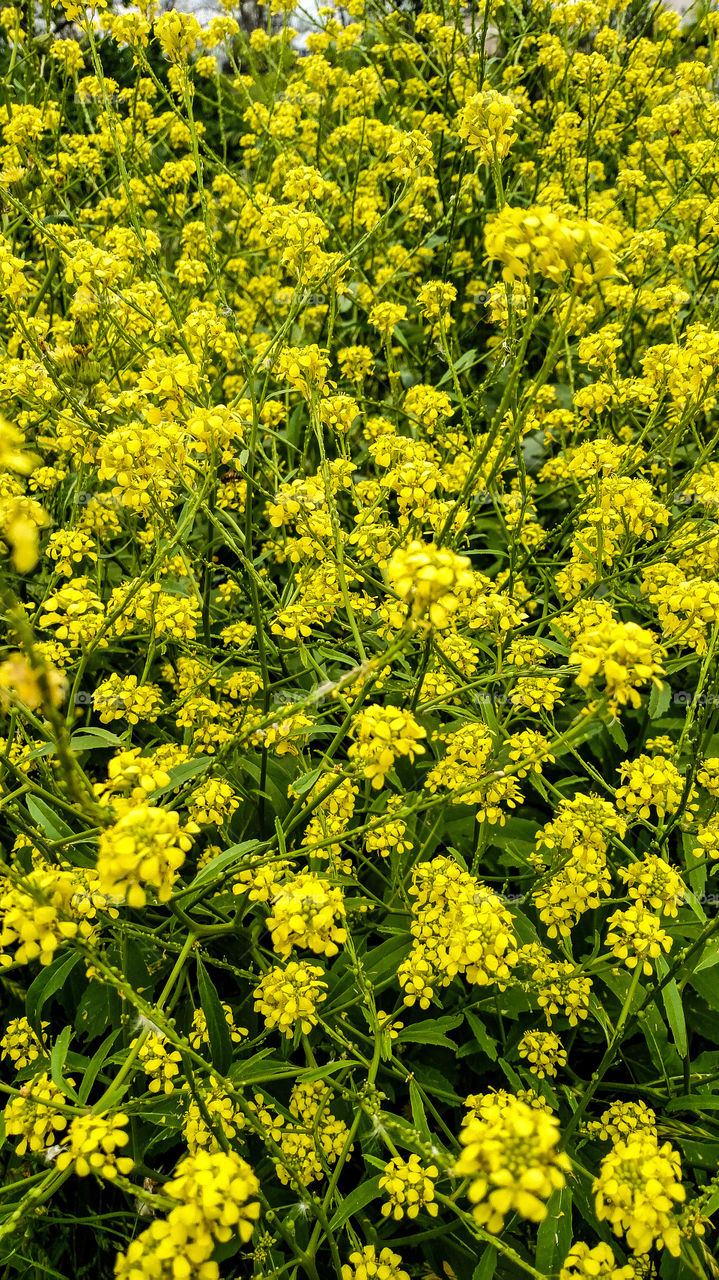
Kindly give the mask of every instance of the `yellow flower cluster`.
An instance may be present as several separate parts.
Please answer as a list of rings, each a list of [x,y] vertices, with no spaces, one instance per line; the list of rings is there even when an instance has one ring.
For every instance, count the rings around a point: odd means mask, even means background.
[[[236,1106],[220,1084],[211,1082],[210,1087],[200,1091],[198,1095],[199,1100],[193,1097],[189,1100],[183,1126],[183,1135],[190,1155],[196,1154],[199,1150],[216,1151],[222,1147],[222,1136],[225,1141],[232,1140],[246,1125],[246,1117]]]
[[[82,1177],[92,1174],[103,1179],[112,1180],[119,1174],[127,1175],[133,1167],[133,1159],[119,1155],[118,1150],[126,1146],[129,1141],[129,1134],[125,1131],[128,1124],[128,1116],[122,1113],[90,1114],[73,1118],[63,1144],[64,1148],[57,1158],[56,1165],[61,1171],[72,1166],[75,1173]]]
[[[570,662],[579,664],[580,670],[575,683],[585,689],[599,676],[605,681],[610,708],[614,710],[628,704],[637,709],[642,703],[638,689],[650,681],[661,688],[659,677],[665,673],[660,661],[666,653],[657,643],[653,633],[633,623],[615,623],[607,621],[595,628],[582,632],[576,637],[570,656]]]
[[[469,983],[484,986],[496,984],[500,989],[509,980],[512,968],[518,960],[512,917],[497,895],[447,857],[437,857],[414,868],[411,891],[415,900],[411,930],[414,941],[410,955],[399,967],[398,978],[404,993],[404,1003],[410,1007],[418,1002],[422,1009],[428,1009],[437,987],[448,986],[457,974],[463,974]]]
[[[670,760],[660,755],[640,755],[636,759],[623,761],[619,767],[622,784],[616,791],[616,806],[631,815],[644,819],[650,818],[652,807],[660,818],[671,812],[678,806],[684,788],[684,780],[675,764]],[[687,805],[690,812],[692,808],[691,794]]]
[[[554,1191],[563,1187],[572,1164],[569,1157],[557,1149],[560,1135],[558,1120],[547,1111],[529,1106],[509,1094],[505,1100],[490,1100],[482,1107],[482,1115],[470,1117],[459,1135],[463,1150],[454,1168],[456,1176],[471,1178],[468,1194],[476,1220],[495,1235],[502,1231],[506,1217],[514,1210],[531,1222],[540,1223],[547,1214],[546,1202]]]
[[[596,1121],[589,1122],[586,1127],[587,1131],[603,1140],[610,1140],[615,1143],[626,1139],[630,1136],[646,1134],[656,1139],[657,1135],[656,1118],[655,1112],[641,1100],[614,1100]]]
[[[593,1248],[583,1242],[573,1245],[559,1273],[559,1280],[637,1280],[637,1273],[634,1266],[630,1264],[622,1266],[617,1263],[612,1248],[602,1242]]]
[[[631,969],[641,963],[641,971],[646,975],[652,974],[654,968],[653,961],[671,950],[673,940],[660,926],[660,919],[642,906],[619,909],[608,918],[609,929],[606,938],[606,943],[614,955]]]
[[[52,667],[45,666],[39,669],[33,666],[21,652],[13,652],[0,665],[0,711],[5,712],[17,702],[24,704],[29,710],[34,711],[41,707],[45,701],[54,706],[61,706],[67,691],[67,681],[61,672]]]
[[[336,921],[345,915],[342,889],[309,872],[303,872],[292,881],[278,887],[272,897],[272,913],[267,920],[267,926],[271,934],[273,950],[285,960],[294,948],[310,950],[316,954],[335,956],[347,938],[346,929]]]
[[[396,1155],[386,1166],[378,1184],[389,1199],[382,1207],[382,1214],[386,1217],[391,1216],[398,1221],[404,1218],[415,1219],[422,1210],[426,1210],[430,1216],[435,1217],[438,1212],[438,1206],[434,1200],[434,1182],[438,1176],[438,1169],[436,1165],[423,1166],[421,1159],[417,1154],[411,1154],[406,1160]]]
[[[71,939],[88,939],[92,933],[92,925],[83,915],[82,908],[83,894],[76,875],[41,865],[16,886],[5,877],[0,879],[0,968],[12,964],[27,964],[38,959],[42,965],[51,965],[57,950]],[[8,948],[14,948],[12,955]]]
[[[259,1191],[259,1182],[249,1165],[233,1151],[210,1152],[201,1150],[181,1161],[173,1177],[162,1186],[163,1194],[177,1202],[165,1220],[158,1220],[133,1240],[124,1255],[118,1255],[115,1270],[116,1280],[165,1280],[169,1276],[197,1276],[199,1280],[216,1280],[218,1273],[216,1265],[209,1262],[216,1243],[226,1243],[235,1233],[244,1244],[248,1244],[260,1213],[260,1202],[254,1198]]]
[[[567,1052],[563,1047],[559,1036],[552,1032],[529,1031],[523,1035],[517,1047],[520,1058],[525,1059],[528,1063],[530,1071],[541,1079],[547,1076],[555,1076],[559,1068],[567,1064]]]
[[[326,844],[327,838],[344,835],[354,813],[355,804],[359,791],[350,778],[342,778],[338,786],[322,799],[318,799],[319,794],[327,787],[327,776],[322,776],[308,794],[308,804],[318,801],[302,839],[302,847],[312,851],[315,857],[331,860],[341,858],[342,846],[340,842]]]
[[[600,906],[601,895],[608,895],[612,886],[607,862],[608,834],[614,832],[621,838],[626,830],[626,820],[620,816],[609,802],[592,794],[558,802],[557,815],[536,833],[537,852],[530,859],[538,869],[545,866],[544,847],[552,852],[549,859],[551,876],[543,876],[544,883],[533,891],[533,897],[550,938],[569,936],[572,928],[586,911]]]
[[[17,1155],[22,1156],[27,1152],[42,1153],[53,1145],[56,1139],[68,1126],[68,1117],[62,1113],[68,1099],[46,1072],[33,1077],[21,1087],[20,1091],[9,1100],[5,1108],[4,1117],[5,1132],[8,1138],[19,1138],[16,1148]],[[74,1088],[74,1082],[69,1082]]]
[[[504,160],[518,135],[510,132],[521,114],[511,99],[493,89],[489,89],[468,98],[459,114],[458,133],[465,140],[468,150],[477,153],[481,161],[489,163]]]
[[[324,974],[320,966],[294,961],[290,961],[284,968],[277,966],[265,973],[254,992],[255,1011],[261,1013],[268,1028],[276,1028],[288,1038],[292,1038],[297,1028],[306,1036],[318,1022],[318,1006],[326,999],[327,983],[323,980]]]
[[[517,208],[506,205],[501,212],[487,220],[485,235],[485,246],[488,259],[501,261],[503,265],[503,279],[509,282],[536,274],[561,285],[568,273],[574,286],[586,287],[610,276],[616,270],[616,252],[621,242],[621,233],[592,219],[585,220],[563,217],[547,206]]]
[[[657,855],[645,854],[643,858],[619,870],[619,875],[626,885],[629,897],[642,909],[673,917],[677,916],[678,908],[684,900],[686,892],[686,886],[680,873],[663,858]]]
[[[210,1041],[205,1012],[201,1008],[194,1010],[192,1024],[188,1037],[191,1045],[194,1049],[200,1049],[205,1045],[209,1046]],[[247,1029],[236,1025],[231,1007],[225,1002],[221,1002],[221,1007],[224,1014],[231,1042],[239,1045],[248,1034]]]
[[[433,627],[444,629],[459,606],[459,594],[471,586],[472,578],[469,557],[460,556],[448,549],[414,540],[393,553],[387,567],[389,585],[400,599],[411,606],[411,615],[415,618],[426,617]]]
[[[446,755],[434,765],[427,776],[425,784],[429,791],[434,793],[442,787],[458,793],[455,800],[460,803],[482,805],[486,799],[487,788],[481,785],[487,771],[486,766],[493,749],[493,738],[488,728],[480,723],[470,721],[444,735]],[[473,782],[476,789],[471,788]]]
[[[518,951],[518,964],[528,969],[527,988],[535,995],[538,1004],[545,1014],[547,1024],[551,1025],[552,1018],[562,1014],[567,1017],[570,1026],[575,1026],[588,1016],[592,982],[591,978],[579,971],[570,962],[554,960],[550,952],[539,943],[532,943],[524,946]]]
[[[0,1043],[2,1050],[0,1058],[9,1058],[16,1070],[20,1070],[25,1067],[30,1065],[44,1052],[42,1044],[31,1027],[26,1017],[22,1016],[10,1020],[7,1024],[5,1031]],[[43,1022],[41,1026],[43,1037],[49,1028],[49,1023]]]
[[[703,787],[715,798],[719,798],[719,757],[707,757],[702,761],[697,772],[697,781]]]
[[[307,1185],[325,1177],[327,1166],[335,1164],[344,1150],[349,1133],[346,1123],[333,1114],[330,1106],[331,1090],[320,1080],[296,1084],[292,1090],[289,1103],[289,1111],[294,1120],[288,1121],[282,1116],[277,1116],[278,1138],[283,1156],[299,1168],[303,1182]],[[277,1163],[275,1167],[278,1178],[284,1184],[289,1183],[289,1175],[283,1163]]]
[[[238,796],[232,785],[222,779],[210,778],[195,789],[188,804],[189,819],[199,826],[221,825],[230,819],[241,803]]]
[[[121,677],[114,673],[94,690],[93,697],[93,705],[98,710],[101,723],[108,724],[119,719],[133,725],[143,722],[152,723],[156,721],[162,710],[163,701],[161,692],[157,686],[149,684],[138,685],[138,680],[136,676]]]
[[[697,833],[697,847],[693,850],[696,857],[704,856],[715,860],[719,859],[719,818],[714,818],[708,823],[699,826]]]
[[[146,887],[154,888],[159,902],[167,902],[171,896],[178,873],[192,844],[192,838],[181,827],[180,818],[177,812],[140,805],[127,811],[100,835],[97,868],[100,892],[125,902],[131,907],[144,907],[147,901]]]
[[[402,817],[391,817],[402,807],[402,797],[398,796],[389,797],[386,809],[381,822],[375,826],[373,821],[373,829],[369,830],[365,838],[365,847],[368,853],[378,853],[382,857],[388,857],[393,851],[399,858],[412,847],[412,842],[406,838],[407,832],[407,823]]]
[[[386,1246],[377,1251],[375,1245],[367,1245],[361,1250],[354,1251],[349,1257],[349,1262],[341,1267],[341,1280],[409,1280],[409,1274],[402,1269],[402,1258]]]
[[[129,1043],[131,1051],[139,1042],[138,1059],[145,1073],[149,1078],[148,1090],[152,1093],[162,1092],[168,1096],[175,1090],[175,1081],[180,1071],[181,1057],[179,1051],[170,1049],[163,1035],[157,1032],[151,1032],[141,1043],[138,1036]]]
[[[680,1253],[680,1231],[677,1219],[677,1206],[685,1201],[685,1192],[681,1182],[680,1157],[667,1142],[660,1146],[654,1138],[645,1133],[632,1136],[618,1143],[604,1158],[594,1185],[596,1214],[600,1221],[609,1221],[616,1235],[625,1235],[630,1248],[638,1255],[646,1254],[651,1248],[666,1248],[674,1257]]]
[[[418,724],[411,712],[399,707],[384,707],[374,703],[357,713],[352,730],[357,738],[348,749],[349,758],[357,761],[365,777],[371,780],[372,786],[377,789],[381,788],[387,775],[393,768],[397,759],[407,756],[412,763],[417,755],[423,753],[425,749],[420,740],[426,737],[426,730]]]

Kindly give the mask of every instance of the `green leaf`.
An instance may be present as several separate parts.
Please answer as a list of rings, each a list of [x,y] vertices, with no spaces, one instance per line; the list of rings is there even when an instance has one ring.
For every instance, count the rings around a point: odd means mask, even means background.
[[[446,1030],[452,1030],[459,1026],[463,1019],[463,1015],[459,1014],[417,1022],[403,1029],[397,1037],[398,1042],[405,1043],[432,1044],[448,1047],[454,1051],[457,1047],[455,1043],[447,1038],[443,1033]]]
[[[243,855],[258,847],[260,842],[254,839],[245,842],[233,845],[218,855],[201,868],[188,887],[192,888],[211,880],[241,859]]]
[[[431,1144],[432,1139],[421,1094],[419,1088],[414,1080],[410,1080],[410,1084],[409,1088],[412,1116],[415,1127],[422,1138],[426,1143]]]
[[[206,1019],[212,1064],[220,1074],[226,1074],[232,1062],[232,1043],[227,1020],[215,987],[211,980],[203,963],[198,956],[197,967],[198,989],[201,1007]]]
[[[241,769],[253,779],[257,789],[257,794],[263,796],[268,799],[276,814],[282,818],[288,813],[289,805],[286,788],[282,789],[272,780],[272,773],[268,765],[264,791],[259,790],[262,776],[261,765],[255,760],[251,759],[248,755],[241,756]]]
[[[667,681],[663,684],[653,684],[649,700],[648,714],[650,719],[654,720],[665,714],[669,707],[671,700],[671,687]]]
[[[40,1035],[41,1012],[46,1002],[61,989],[73,968],[79,963],[80,957],[76,952],[69,955],[62,955],[48,967],[43,969],[34,980],[28,990],[25,1003],[26,1015],[30,1024],[37,1035]]]
[[[539,823],[512,817],[502,828],[492,832],[492,844],[501,848],[514,846],[524,851],[534,851],[536,847],[536,833],[539,828]]]
[[[70,827],[65,824],[42,800],[35,796],[27,796],[26,801],[28,810],[35,823],[53,840],[61,840],[70,837],[74,834]]]
[[[691,1094],[671,1099],[667,1104],[667,1111],[690,1111],[713,1110],[719,1109],[719,1095]]]
[[[593,1190],[593,1174],[581,1166],[574,1157],[573,1164],[573,1199],[582,1222],[590,1227],[603,1242],[616,1247],[616,1240],[605,1221],[599,1221],[596,1216],[595,1196]]]
[[[63,1093],[73,1101],[77,1101],[77,1096],[74,1090],[64,1078],[62,1072],[73,1030],[72,1025],[68,1023],[63,1029],[53,1047],[50,1060],[51,1076],[54,1083]]]
[[[477,1043],[485,1054],[493,1061],[497,1061],[497,1043],[493,1038],[489,1036],[481,1020],[474,1014],[465,1010],[465,1016]]]
[[[682,1070],[682,1062],[675,1048],[669,1041],[666,1024],[659,1011],[657,1002],[652,1002],[637,1019],[637,1025],[646,1039],[652,1060],[657,1070],[680,1074]],[[622,1003],[626,995],[632,980],[628,970],[614,971],[607,968],[597,975]],[[636,1009],[644,998],[645,992],[640,983],[635,994],[632,1012]]]
[[[698,994],[706,1001],[710,1008],[719,1011],[719,985],[716,980],[716,975],[706,972],[699,972],[700,967],[705,970],[714,966],[704,965],[697,965],[696,969],[689,976],[687,980]]]
[[[618,720],[613,718],[608,721],[607,727],[610,737],[623,752],[627,752],[629,749],[627,740],[623,729]]]
[[[341,1060],[318,1067],[313,1067],[296,1070],[297,1079],[306,1082],[323,1079],[328,1075],[343,1069],[346,1064]]]
[[[524,1089],[524,1085],[521,1079],[517,1073],[504,1058],[499,1058],[498,1062],[501,1069],[511,1085],[514,1091],[520,1091]]]
[[[401,962],[406,956],[410,948],[411,939],[404,928],[400,934],[391,936],[383,943],[360,956],[368,980],[375,985],[384,978],[395,974]],[[323,1007],[324,1015],[329,1014],[355,990],[354,984],[355,980],[353,972],[340,958],[327,973],[328,989],[328,1001]],[[387,922],[392,919],[388,915]]]
[[[118,1027],[111,1031],[95,1053],[83,1075],[81,1086],[78,1093],[78,1099],[81,1104],[86,1104],[95,1080],[121,1032],[122,1028]]]
[[[537,1245],[535,1261],[536,1268],[545,1275],[558,1272],[568,1253],[572,1242],[572,1189],[568,1185],[561,1189],[553,1192],[547,1204],[547,1215],[539,1226],[537,1234]]]
[[[688,1042],[686,1024],[682,1003],[676,981],[673,979],[662,988],[661,994],[672,1036],[678,1052],[683,1059],[687,1056],[688,1048]],[[658,957],[655,962],[657,973],[660,979],[664,978],[669,969],[666,959],[663,955]]]
[[[498,1258],[497,1250],[491,1245],[487,1244],[484,1248],[480,1259],[472,1274],[472,1280],[492,1280],[495,1271]]]
[[[702,953],[700,961],[694,967],[694,973],[713,967],[719,963],[719,943],[716,939],[712,939],[707,944]]]
[[[256,1084],[263,1083],[272,1079],[295,1077],[299,1075],[298,1068],[279,1059],[272,1059],[272,1049],[266,1048],[259,1051],[250,1058],[240,1062],[233,1063],[229,1071],[230,1078],[237,1084]]]
[[[292,783],[293,789],[299,796],[310,790],[318,780],[322,773],[322,767],[319,767],[298,776]]]
[[[70,745],[73,751],[79,751],[96,748],[124,746],[123,739],[110,731],[99,727],[89,726],[74,733],[70,739]]]
[[[119,995],[112,987],[91,980],[78,1002],[75,1018],[75,1029],[89,1040],[93,1040],[107,1030],[114,1016],[121,1017]]]
[[[364,1181],[344,1199],[340,1207],[330,1222],[330,1228],[333,1232],[342,1226],[355,1214],[381,1195],[379,1184],[381,1176]]]

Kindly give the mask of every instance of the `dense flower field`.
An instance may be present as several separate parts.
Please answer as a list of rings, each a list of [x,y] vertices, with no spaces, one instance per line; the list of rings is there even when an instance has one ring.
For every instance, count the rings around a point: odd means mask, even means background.
[[[719,9],[686,20],[642,0],[618,10],[609,0],[501,1],[465,12],[434,0],[415,14],[352,0],[345,11],[326,6],[300,49],[283,0],[248,39],[229,8],[206,27],[177,12],[93,10],[69,0],[33,25],[26,5],[0,11],[1,342],[0,985],[2,992],[0,1258],[4,1276],[173,1280],[255,1277],[355,1280],[716,1280],[719,1189],[719,751]]]

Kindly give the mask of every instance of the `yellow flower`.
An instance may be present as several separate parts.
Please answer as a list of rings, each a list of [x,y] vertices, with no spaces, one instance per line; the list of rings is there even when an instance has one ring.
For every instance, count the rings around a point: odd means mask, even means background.
[[[388,1197],[388,1201],[382,1207],[382,1215],[386,1217],[391,1215],[397,1221],[406,1216],[411,1220],[416,1218],[421,1210],[426,1210],[432,1218],[438,1215],[438,1206],[434,1201],[434,1181],[439,1174],[436,1165],[423,1166],[420,1157],[416,1154],[410,1154],[406,1161],[398,1155],[389,1161],[379,1182],[380,1187]]]
[[[176,812],[152,808],[147,805],[140,805],[127,811],[100,835],[97,868],[100,892],[112,896],[118,896],[132,907],[143,907],[147,900],[146,885],[154,889],[160,902],[169,901],[181,866],[193,839],[181,829],[179,816]]]
[[[323,971],[320,966],[292,961],[284,968],[278,967],[272,968],[264,975],[254,992],[255,1010],[262,1014],[269,1029],[276,1027],[288,1038],[292,1038],[296,1027],[307,1035],[318,1022],[318,1006],[326,999],[327,984],[323,979]]]
[[[183,1128],[183,1133],[190,1155],[195,1155],[199,1150],[218,1151],[222,1145],[216,1131],[230,1141],[245,1128],[246,1119],[242,1111],[238,1109],[219,1083],[211,1082],[211,1088],[200,1090],[200,1103],[193,1097],[188,1102]],[[205,1112],[211,1123],[211,1128],[205,1118]]]
[[[20,1070],[35,1061],[44,1051],[43,1047],[26,1018],[23,1016],[12,1019],[8,1022],[0,1044],[2,1051],[0,1058],[9,1058],[16,1070]],[[49,1023],[42,1022],[41,1029],[43,1035],[49,1028]]]
[[[294,948],[306,948],[317,954],[336,955],[347,937],[346,930],[336,923],[338,916],[341,920],[345,914],[342,890],[310,872],[302,872],[288,883],[277,887],[272,898],[272,914],[268,917],[267,926],[270,931],[275,952],[283,958],[288,957]]]
[[[518,134],[510,132],[520,115],[520,111],[511,99],[493,89],[489,89],[468,98],[459,115],[459,135],[466,143],[468,151],[477,152],[483,163],[505,159]]]
[[[412,616],[418,618],[426,615],[431,624],[440,629],[445,628],[460,605],[457,593],[471,586],[472,578],[469,557],[460,556],[448,549],[414,540],[393,553],[387,568],[389,584],[400,599],[411,605]]]
[[[447,986],[457,974],[464,974],[468,982],[484,986],[495,984],[501,989],[518,959],[512,917],[497,895],[448,857],[436,857],[415,867],[410,891],[415,900],[411,928],[414,943],[410,954],[398,969],[399,982],[404,991],[404,1002],[409,1008],[417,1001],[422,1009],[428,1009],[437,986]]]
[[[406,306],[389,302],[384,302],[376,305],[371,309],[368,318],[370,325],[377,328],[388,340],[394,328],[406,318],[407,310]]]
[[[56,1086],[47,1073],[41,1073],[22,1085],[19,1095],[12,1097],[6,1106],[4,1114],[5,1132],[9,1138],[20,1137],[16,1150],[17,1155],[22,1156],[29,1152],[41,1153],[53,1145],[59,1133],[67,1128],[68,1118],[55,1107],[67,1105],[66,1095]],[[67,1082],[74,1088],[74,1081]]]
[[[573,1245],[559,1273],[559,1280],[637,1280],[637,1273],[634,1266],[630,1265],[621,1266],[617,1264],[612,1248],[603,1242],[592,1248],[583,1242]]]
[[[499,259],[503,264],[503,279],[508,282],[524,278],[533,271],[559,285],[570,272],[573,284],[585,287],[610,275],[615,269],[615,255],[621,241],[620,233],[613,228],[591,219],[564,218],[546,206],[532,206],[528,208],[514,208],[506,206],[486,222],[485,247],[489,259]]]
[[[527,1060],[530,1071],[541,1079],[547,1076],[552,1077],[556,1075],[559,1068],[567,1064],[567,1051],[563,1048],[559,1036],[552,1032],[529,1031],[524,1034],[518,1044],[518,1052],[520,1057]]]
[[[0,709],[4,712],[16,702],[20,702],[33,711],[41,707],[46,699],[52,706],[61,706],[67,691],[67,681],[64,675],[54,667],[46,665],[41,669],[33,666],[21,652],[13,652],[0,666]]]
[[[614,956],[624,961],[628,968],[633,969],[641,962],[643,974],[648,975],[653,973],[653,961],[671,950],[673,940],[660,926],[660,919],[641,905],[618,910],[610,916],[608,922],[609,930],[606,936],[606,943],[611,949]]]
[[[61,1171],[72,1166],[78,1176],[84,1177],[90,1174],[109,1180],[114,1179],[119,1174],[126,1175],[134,1167],[132,1158],[117,1155],[117,1148],[122,1149],[129,1141],[129,1135],[124,1131],[128,1123],[127,1115],[120,1113],[104,1113],[74,1117],[70,1125],[64,1144],[65,1148],[57,1157],[56,1166]]]
[[[194,1049],[200,1049],[204,1044],[209,1046],[210,1042],[205,1013],[202,1009],[196,1009],[193,1014],[192,1026],[189,1035],[189,1042]],[[246,1028],[237,1026],[234,1021],[234,1015],[229,1004],[221,1001],[221,1007],[225,1016],[231,1043],[238,1044],[249,1034]]]
[[[684,790],[684,779],[673,762],[659,754],[651,756],[643,754],[632,760],[624,760],[618,768],[623,782],[616,792],[616,802],[619,809],[643,819],[650,819],[651,807],[655,809],[658,817],[662,818],[678,806]],[[692,788],[687,799],[687,810],[690,814],[695,806]]]
[[[616,1235],[625,1235],[629,1247],[638,1255],[647,1254],[651,1248],[665,1248],[674,1256],[680,1256],[680,1233],[675,1207],[686,1199],[681,1182],[680,1157],[667,1142],[660,1147],[655,1138],[644,1132],[620,1142],[605,1157],[593,1185],[597,1218],[609,1222]]]
[[[422,315],[428,320],[438,320],[443,316],[446,324],[449,317],[447,313],[452,303],[456,300],[457,291],[454,285],[437,280],[438,281],[429,281],[420,287],[417,294],[417,304]]]
[[[569,1157],[558,1149],[560,1133],[558,1121],[550,1113],[527,1105],[509,1094],[506,1100],[486,1103],[481,1117],[471,1117],[459,1135],[464,1149],[454,1168],[455,1176],[472,1178],[468,1193],[476,1220],[493,1234],[501,1233],[506,1218],[513,1210],[534,1223],[540,1223],[546,1216],[546,1202],[554,1191],[565,1186],[565,1177],[571,1168]]]
[[[386,1246],[378,1252],[374,1245],[367,1245],[360,1251],[354,1251],[349,1257],[349,1263],[342,1266],[341,1271],[342,1280],[409,1280],[409,1274],[402,1269],[402,1258]]]
[[[426,737],[426,730],[418,724],[411,712],[398,707],[385,707],[373,704],[359,711],[353,723],[352,730],[357,740],[348,748],[348,757],[352,760],[357,760],[365,777],[370,779],[373,787],[378,789],[383,785],[386,775],[392,770],[397,759],[406,755],[412,763],[416,755],[425,752],[420,740]]]
[[[165,1037],[160,1032],[151,1032],[139,1047],[138,1059],[144,1071],[150,1078],[148,1088],[151,1093],[164,1092],[167,1096],[174,1091],[176,1078],[180,1071],[181,1055],[178,1051],[167,1048]],[[138,1036],[130,1042],[131,1050],[138,1042]]]
[[[665,672],[660,662],[666,653],[657,643],[653,633],[633,623],[605,622],[596,628],[580,632],[574,643],[569,660],[572,664],[577,663],[581,667],[575,683],[586,689],[597,676],[604,678],[611,708],[628,704],[637,709],[641,704],[641,698],[637,690],[650,681],[661,689],[659,677]]]

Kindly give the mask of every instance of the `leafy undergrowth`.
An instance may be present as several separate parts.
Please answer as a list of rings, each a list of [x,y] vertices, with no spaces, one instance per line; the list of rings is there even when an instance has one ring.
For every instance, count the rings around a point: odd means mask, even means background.
[[[719,153],[715,11],[681,21],[659,6],[580,0],[459,12],[431,3],[415,17],[353,0],[348,12],[326,8],[299,50],[283,3],[248,40],[229,11],[205,28],[178,12],[87,12],[68,0],[62,39],[20,7],[2,9],[0,533],[2,540],[0,984],[4,993],[0,1250],[4,1276],[173,1280],[256,1277],[358,1280],[596,1280],[716,1280],[714,1213],[719,1206],[719,921],[711,876],[719,856],[719,470],[717,446]]]

